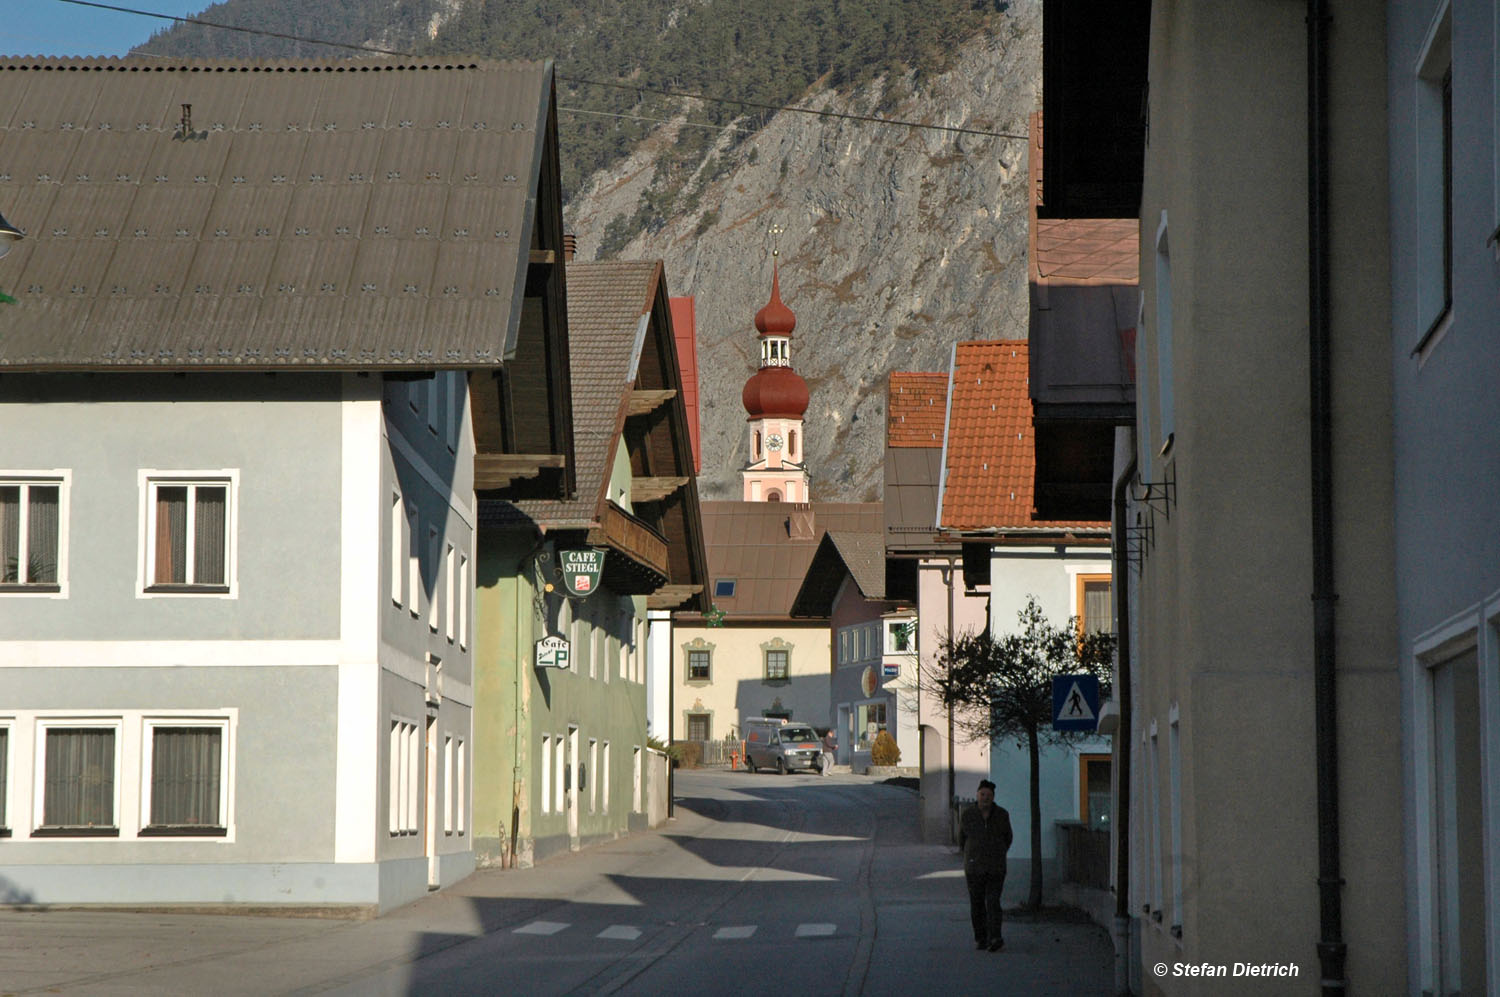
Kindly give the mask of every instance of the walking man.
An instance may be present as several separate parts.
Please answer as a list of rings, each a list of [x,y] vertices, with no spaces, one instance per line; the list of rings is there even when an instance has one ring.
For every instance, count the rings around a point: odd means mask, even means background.
[[[822,739],[821,762],[823,776],[830,776],[834,765],[836,746],[836,739],[833,729],[829,727]]]
[[[977,949],[995,952],[1003,948],[1002,917],[1002,894],[1007,868],[1007,855],[1013,836],[1008,811],[994,804],[995,784],[986,779],[979,782],[976,794],[977,802],[963,811],[960,819],[959,844],[964,856],[964,872],[970,901],[972,925]]]

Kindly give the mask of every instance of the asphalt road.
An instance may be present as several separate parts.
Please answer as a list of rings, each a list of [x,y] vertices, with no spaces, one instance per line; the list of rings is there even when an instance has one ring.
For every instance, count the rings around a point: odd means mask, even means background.
[[[952,847],[923,845],[916,838],[916,798],[912,791],[851,776],[827,777],[704,770],[678,773],[676,818],[659,829],[547,860],[531,871],[482,871],[455,887],[369,922],[276,917],[75,911],[0,911],[0,994],[55,993],[95,995],[240,994],[442,995],[477,994],[764,995],[768,997],[873,994],[1110,994],[1113,976],[1110,942],[1103,930],[1078,918],[1010,919],[1003,953],[974,951],[958,855]]]

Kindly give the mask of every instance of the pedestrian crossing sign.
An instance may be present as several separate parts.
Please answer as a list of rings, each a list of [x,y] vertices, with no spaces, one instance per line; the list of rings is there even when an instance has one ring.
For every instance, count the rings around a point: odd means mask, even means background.
[[[1099,710],[1099,682],[1097,676],[1083,674],[1053,676],[1053,729],[1060,731],[1093,731],[1097,729]]]

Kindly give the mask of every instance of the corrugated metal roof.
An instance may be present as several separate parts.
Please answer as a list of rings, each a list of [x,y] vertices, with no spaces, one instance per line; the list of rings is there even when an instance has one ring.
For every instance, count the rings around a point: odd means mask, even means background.
[[[882,503],[839,503],[813,502],[806,506],[799,504],[738,501],[702,502],[710,585],[722,579],[735,581],[734,597],[712,596],[712,603],[731,618],[787,618],[824,531],[846,531],[877,535],[882,527]],[[812,535],[804,540],[792,536],[788,523],[795,510],[810,508],[813,519]]]
[[[12,59],[0,59],[0,79],[9,100],[0,113],[0,201],[7,219],[27,233],[0,266],[0,287],[14,295],[0,342],[0,367],[14,369],[318,367],[322,368],[483,367],[500,363],[517,327],[552,88],[551,63],[270,62]],[[183,104],[191,105],[190,139],[182,138]]]
[[[950,530],[1019,530],[1107,528],[1108,522],[1052,522],[1033,519],[1034,495],[1035,441],[1028,385],[1028,344],[1024,339],[957,343],[955,350],[946,450],[947,474],[941,498],[941,527]]]

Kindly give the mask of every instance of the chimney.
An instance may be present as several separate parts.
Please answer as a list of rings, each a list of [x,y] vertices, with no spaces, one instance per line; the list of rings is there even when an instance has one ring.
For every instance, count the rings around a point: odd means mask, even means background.
[[[814,527],[814,514],[810,503],[793,503],[788,523],[790,538],[794,540],[812,540],[816,538]]]
[[[563,261],[566,263],[573,262],[576,251],[576,234],[565,233],[562,238],[563,243],[562,248]]]

